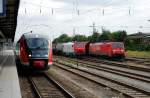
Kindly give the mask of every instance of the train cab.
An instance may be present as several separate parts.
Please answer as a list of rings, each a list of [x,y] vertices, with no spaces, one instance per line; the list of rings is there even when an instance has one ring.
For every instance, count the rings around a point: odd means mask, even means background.
[[[19,66],[37,70],[45,70],[49,69],[49,68],[52,64],[52,45],[48,38],[45,36],[37,34],[29,33],[31,34],[23,34],[19,40],[16,45],[16,63],[19,63]]]

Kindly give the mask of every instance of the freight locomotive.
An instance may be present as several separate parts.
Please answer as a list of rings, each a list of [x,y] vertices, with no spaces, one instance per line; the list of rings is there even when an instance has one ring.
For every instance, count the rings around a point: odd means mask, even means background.
[[[89,53],[90,55],[101,56],[106,56],[110,58],[124,58],[125,56],[124,44],[121,42],[104,42],[100,43],[91,43],[89,46]]]
[[[24,68],[37,70],[41,70],[41,71],[49,69],[49,68],[52,64],[52,47],[51,43],[47,37],[42,35],[30,33],[26,33],[28,34],[23,34],[19,40],[16,44],[15,54],[16,56],[16,62],[19,67]]]
[[[57,43],[56,46],[56,48],[54,49],[56,52],[56,53],[61,51],[63,54],[67,55],[82,56],[90,55],[93,56],[99,56],[99,57],[103,56],[111,58],[120,58],[118,59],[122,58],[121,59],[125,57],[125,53],[124,44],[121,42],[97,42],[93,43],[87,42],[71,42],[67,43],[59,43],[58,45],[61,46],[61,50],[60,48],[57,48]]]

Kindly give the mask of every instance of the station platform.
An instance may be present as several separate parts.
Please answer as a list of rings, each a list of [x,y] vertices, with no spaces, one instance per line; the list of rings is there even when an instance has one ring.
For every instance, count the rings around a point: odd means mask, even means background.
[[[21,95],[19,83],[17,71],[15,62],[13,50],[4,50],[6,51],[0,52],[0,98],[21,98]]]

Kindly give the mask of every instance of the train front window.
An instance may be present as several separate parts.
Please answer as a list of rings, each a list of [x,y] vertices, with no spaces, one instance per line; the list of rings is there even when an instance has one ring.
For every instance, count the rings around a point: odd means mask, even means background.
[[[27,40],[27,44],[30,49],[48,49],[48,40],[47,40],[43,38],[28,38]]]
[[[124,47],[123,43],[112,43],[113,48],[123,48]]]

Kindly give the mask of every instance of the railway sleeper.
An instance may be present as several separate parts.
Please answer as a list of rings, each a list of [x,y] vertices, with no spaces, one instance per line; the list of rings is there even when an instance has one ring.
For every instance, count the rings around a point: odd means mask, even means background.
[[[138,95],[135,95],[137,93],[137,91],[130,90],[128,93],[127,91],[130,89],[124,90],[124,92],[121,93],[127,92],[127,93],[124,93],[134,97]],[[108,87],[113,88],[115,89],[114,85],[113,85],[113,87],[112,87],[112,83],[108,83],[109,84],[105,83],[105,85],[107,85]],[[147,95],[145,95],[146,97]],[[69,69],[66,69],[69,70]],[[118,89],[120,91],[120,90]],[[138,97],[138,98],[140,98]],[[76,73],[76,72],[75,73]],[[100,82],[100,81],[99,81]],[[103,84],[103,83],[102,84]],[[114,83],[113,83],[114,84]],[[116,86],[116,85],[115,85]],[[132,93],[131,92],[132,92]]]

